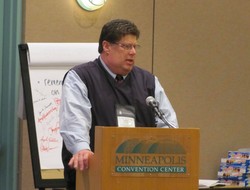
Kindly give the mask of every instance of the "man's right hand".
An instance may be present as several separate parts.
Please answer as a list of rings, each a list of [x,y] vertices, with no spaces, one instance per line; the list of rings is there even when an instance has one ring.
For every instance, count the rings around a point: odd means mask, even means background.
[[[89,165],[89,158],[95,154],[92,151],[88,150],[82,150],[80,151],[73,155],[73,156],[70,160],[68,165],[72,168],[75,168],[76,170],[80,170],[82,171],[88,169]]]

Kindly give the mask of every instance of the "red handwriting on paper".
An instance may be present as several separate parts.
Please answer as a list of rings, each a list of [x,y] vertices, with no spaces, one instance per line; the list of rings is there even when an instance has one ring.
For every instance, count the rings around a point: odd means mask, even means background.
[[[40,140],[40,148],[41,152],[48,152],[59,147],[58,143],[59,141],[58,139],[54,137],[42,136]]]
[[[49,110],[39,118],[38,119],[39,124],[40,123],[48,117],[49,115],[58,110],[58,107],[53,107]]]
[[[56,128],[50,128],[48,129],[51,135],[52,133],[52,135],[55,134],[59,134],[60,127],[59,129],[59,127],[54,127]]]
[[[59,106],[61,102],[61,99],[57,98],[54,98],[54,100],[55,104]]]

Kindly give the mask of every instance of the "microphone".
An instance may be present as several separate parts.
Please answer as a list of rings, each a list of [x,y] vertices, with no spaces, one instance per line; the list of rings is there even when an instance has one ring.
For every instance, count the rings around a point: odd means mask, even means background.
[[[155,99],[154,97],[150,96],[149,95],[146,99],[146,104],[153,109],[159,118],[162,119],[163,115],[164,114],[160,111],[158,106],[159,104]]]
[[[168,126],[170,127],[168,128],[176,128],[172,125],[165,119],[164,114],[159,108],[159,104],[155,99],[153,96],[148,96],[146,99],[146,104],[153,109],[156,114],[164,123],[165,124]]]

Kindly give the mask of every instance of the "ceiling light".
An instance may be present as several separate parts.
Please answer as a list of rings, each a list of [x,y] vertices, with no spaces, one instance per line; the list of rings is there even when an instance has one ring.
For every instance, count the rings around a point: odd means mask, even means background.
[[[92,11],[96,10],[100,8],[105,4],[107,0],[77,0],[78,4],[84,9],[88,11]]]

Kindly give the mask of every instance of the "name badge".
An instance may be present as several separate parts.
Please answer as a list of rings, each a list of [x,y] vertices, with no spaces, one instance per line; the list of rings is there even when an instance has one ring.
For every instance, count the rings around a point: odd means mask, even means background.
[[[116,107],[117,121],[118,127],[135,127],[135,108],[132,106],[127,105],[123,105],[117,104]]]

